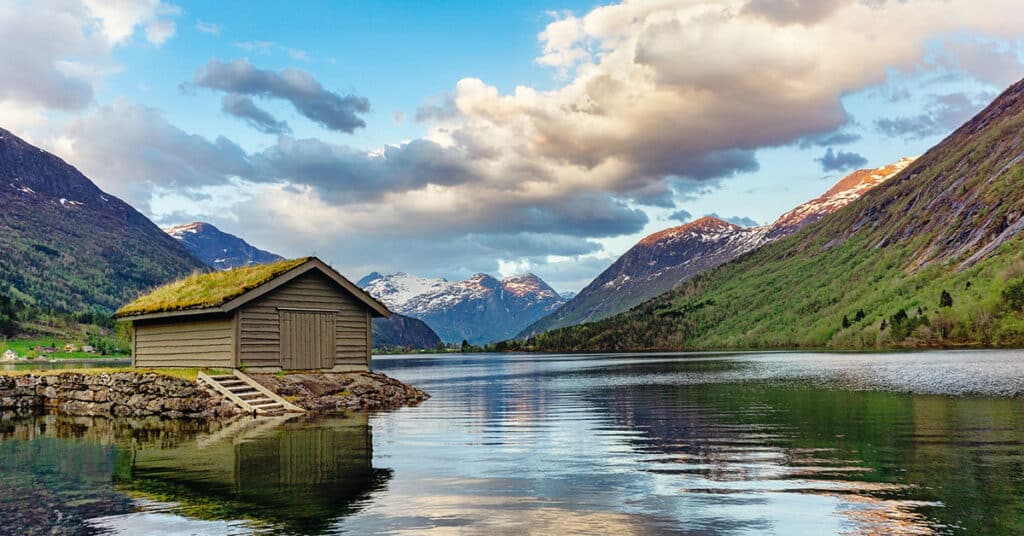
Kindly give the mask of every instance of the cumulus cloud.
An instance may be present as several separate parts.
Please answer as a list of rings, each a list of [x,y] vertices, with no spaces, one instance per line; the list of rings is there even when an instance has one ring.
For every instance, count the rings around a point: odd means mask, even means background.
[[[988,102],[995,97],[986,94],[973,96],[963,93],[954,93],[946,95],[932,95],[924,112],[918,115],[879,119],[875,121],[875,126],[878,131],[890,137],[909,139],[920,139],[928,136],[948,134],[974,115]]]
[[[159,45],[175,33],[175,24],[171,18],[181,14],[180,7],[157,0],[83,0],[83,3],[99,23],[101,31],[111,45],[125,41],[135,33],[137,27],[143,27],[149,42]]]
[[[162,43],[174,33],[174,21],[170,18],[181,12],[176,6],[148,0],[124,0],[117,2],[102,2],[94,0],[79,2],[69,0],[65,2],[5,2],[0,5],[0,33],[4,41],[4,53],[0,55],[0,72],[5,73],[0,79],[0,100],[43,109],[80,110],[92,103],[94,86],[106,72],[114,69],[111,54],[114,47],[125,42],[140,28],[144,28],[149,40],[156,44]]]
[[[558,14],[539,36],[542,48],[538,63],[571,70],[572,78],[547,92],[522,85],[506,95],[481,79],[466,78],[457,83],[451,97],[455,113],[433,114],[437,106],[424,108],[422,119],[440,116],[428,137],[444,146],[459,147],[484,172],[482,182],[506,181],[513,190],[527,188],[557,196],[571,190],[600,190],[640,204],[670,206],[683,184],[694,188],[758,169],[756,150],[795,143],[823,147],[852,142],[858,135],[842,128],[851,122],[841,97],[883,83],[892,71],[911,73],[938,67],[925,44],[951,32],[973,32],[1002,43],[1019,32],[1013,17],[1024,16],[1024,5],[1001,1],[1002,16],[996,17],[966,1],[859,2],[855,1],[806,2],[793,0],[736,1],[712,2],[627,2],[599,7],[583,15]]]
[[[732,223],[741,227],[756,227],[760,225],[757,221],[751,218],[743,216],[732,216],[728,217],[722,216],[713,212],[705,215],[716,218]]]
[[[286,181],[290,183],[314,188],[320,197],[333,203],[345,203],[380,198],[383,194],[408,192],[430,186],[450,186],[475,180],[477,176],[464,155],[454,148],[445,148],[434,142],[422,139],[395,146],[387,146],[373,155],[344,145],[335,145],[316,139],[294,139],[285,137],[254,157],[257,172],[250,178],[263,182]]]
[[[836,11],[843,6],[854,3],[854,0],[751,0],[744,9],[745,13],[763,17],[773,21],[785,24],[805,24],[819,22]]]
[[[856,152],[837,151],[833,151],[833,148],[829,147],[822,157],[814,159],[821,165],[824,172],[841,171],[855,169],[864,166],[869,161],[864,157]]]
[[[252,175],[252,169],[244,150],[223,136],[211,141],[197,135],[187,133],[169,123],[164,115],[157,110],[119,100],[72,121],[64,130],[60,139],[53,142],[52,147],[58,154],[75,165],[103,188],[124,198],[141,210],[149,212],[149,203],[156,188],[165,188],[184,194],[203,195],[199,192],[203,187],[227,183],[231,177]]]
[[[686,210],[680,209],[670,214],[668,217],[670,220],[674,220],[682,223],[686,223],[692,219],[692,214]]]
[[[367,123],[359,116],[369,112],[369,102],[366,98],[351,94],[345,96],[327,90],[308,72],[292,68],[277,72],[255,68],[246,58],[226,63],[214,59],[197,70],[191,84],[196,87],[208,88],[234,94],[289,101],[302,115],[329,129],[352,134],[356,129],[365,127]]]
[[[277,120],[273,115],[259,107],[248,97],[241,95],[230,93],[222,96],[222,112],[242,119],[249,125],[259,131],[270,134],[287,134],[292,131],[286,122]]]

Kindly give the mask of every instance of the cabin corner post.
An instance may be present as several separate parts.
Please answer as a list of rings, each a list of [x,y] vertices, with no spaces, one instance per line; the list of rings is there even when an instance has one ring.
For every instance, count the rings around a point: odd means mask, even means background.
[[[233,318],[233,337],[234,355],[233,364],[235,369],[239,369],[241,366],[241,322],[242,308],[235,311]]]
[[[131,367],[134,368],[136,367],[137,351],[137,327],[135,321],[130,321],[129,324],[131,330],[132,336],[131,347]]]
[[[372,348],[373,344],[372,333],[372,322],[373,314],[367,310],[366,317],[366,367],[369,372],[372,368]]]

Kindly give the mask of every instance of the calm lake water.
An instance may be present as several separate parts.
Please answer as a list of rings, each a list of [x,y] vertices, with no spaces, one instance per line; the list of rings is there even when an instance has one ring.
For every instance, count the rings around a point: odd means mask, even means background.
[[[426,389],[434,398],[417,407],[350,418],[240,421],[224,427],[142,420],[113,420],[44,416],[4,418],[0,424],[0,533],[91,534],[405,533],[566,534],[1024,534],[1024,351],[973,351],[894,354],[719,354],[590,356],[482,355],[376,358],[374,368]]]

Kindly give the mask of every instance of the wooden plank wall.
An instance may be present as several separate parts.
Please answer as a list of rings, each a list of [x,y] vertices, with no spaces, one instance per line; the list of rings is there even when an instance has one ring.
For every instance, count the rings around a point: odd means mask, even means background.
[[[344,291],[339,289],[324,276],[316,272],[303,275],[251,303],[244,305],[239,312],[241,363],[246,366],[271,367],[281,366],[280,349],[281,339],[279,309],[314,309],[335,311],[335,365],[367,365],[370,342],[366,330],[366,324],[369,313],[368,308]]]
[[[135,325],[135,346],[134,365],[140,367],[217,367],[232,368],[234,364],[234,327],[232,317],[211,319],[182,321]]]
[[[281,341],[282,367],[288,369],[310,369],[329,368],[334,366],[336,347],[336,331],[334,323],[334,313],[326,312],[312,312],[292,310],[280,310],[281,326]]]

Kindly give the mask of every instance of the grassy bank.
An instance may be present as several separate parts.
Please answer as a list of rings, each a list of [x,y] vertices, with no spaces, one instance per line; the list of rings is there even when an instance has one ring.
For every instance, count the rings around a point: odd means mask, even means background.
[[[182,368],[144,368],[122,367],[104,367],[99,368],[57,369],[27,369],[11,371],[0,371],[0,375],[9,376],[24,376],[28,375],[41,376],[53,376],[68,373],[91,375],[122,373],[136,373],[140,374],[153,373],[194,382],[197,378],[200,369]],[[202,371],[211,375],[231,374],[231,371],[215,369],[203,369]]]
[[[89,338],[66,338],[51,336],[12,339],[5,342],[0,342],[0,355],[8,350],[12,350],[20,356],[33,359],[41,356],[52,359],[81,359],[86,358],[93,359],[105,357],[130,357],[126,348],[119,348],[115,345],[99,347],[96,351],[89,353],[81,351],[82,347],[89,344]],[[54,347],[59,350],[53,353],[43,354],[35,350],[36,347]],[[78,351],[68,352],[62,351],[67,344],[73,345]],[[105,350],[106,354],[98,353]]]

